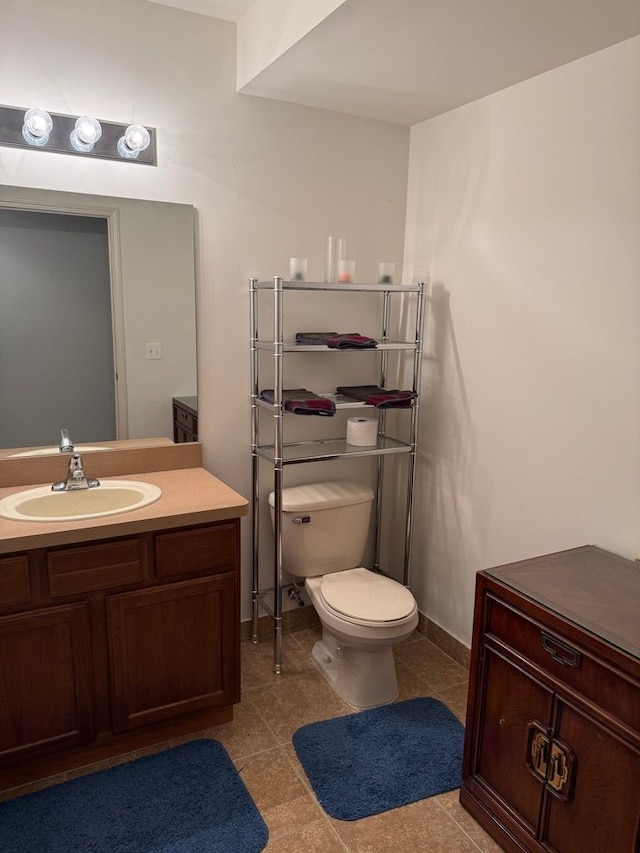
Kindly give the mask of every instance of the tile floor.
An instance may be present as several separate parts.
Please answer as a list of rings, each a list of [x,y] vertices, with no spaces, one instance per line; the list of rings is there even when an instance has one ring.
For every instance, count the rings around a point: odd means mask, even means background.
[[[501,849],[459,804],[457,790],[358,821],[344,822],[329,818],[317,803],[290,740],[294,730],[307,723],[354,712],[329,687],[311,659],[311,648],[320,635],[319,626],[285,634],[283,642],[283,674],[275,676],[272,665],[273,645],[271,639],[242,643],[242,701],[235,708],[232,722],[51,779],[27,787],[31,790],[119,763],[200,737],[214,737],[224,744],[269,828],[269,841],[264,853],[479,853],[498,853]],[[395,651],[401,700],[428,695],[442,700],[464,723],[468,672],[417,631]]]
[[[346,823],[328,817],[317,803],[291,743],[291,736],[298,727],[307,723],[354,712],[329,687],[311,659],[311,648],[320,635],[320,627],[313,627],[285,635],[283,645],[283,673],[277,677],[272,670],[272,641],[262,639],[258,645],[247,642],[242,644],[242,704],[236,707],[234,722],[217,729],[215,735],[227,748],[269,828],[269,842],[264,853],[423,853],[496,853],[501,849],[459,804],[457,790],[361,820]],[[432,696],[441,700],[464,722],[468,672],[419,633],[415,632],[407,641],[394,649],[401,700],[422,696]]]

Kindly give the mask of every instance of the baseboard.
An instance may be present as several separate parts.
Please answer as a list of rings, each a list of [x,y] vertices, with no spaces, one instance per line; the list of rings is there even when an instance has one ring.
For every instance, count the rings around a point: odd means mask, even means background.
[[[416,630],[460,665],[469,670],[470,658],[470,649],[420,612],[418,625]],[[306,629],[319,625],[319,620],[315,609],[310,605],[285,610],[282,615],[282,629],[284,634]],[[267,639],[273,636],[274,626],[274,621],[271,616],[265,615],[258,619],[258,639]],[[247,641],[251,639],[252,624],[249,620],[241,623],[241,641]]]
[[[422,634],[435,645],[460,665],[469,671],[470,663],[470,649],[422,613],[420,613],[417,631]]]

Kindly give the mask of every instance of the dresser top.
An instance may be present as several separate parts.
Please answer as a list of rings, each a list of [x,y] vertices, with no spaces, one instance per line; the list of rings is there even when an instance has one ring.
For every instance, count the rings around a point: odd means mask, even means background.
[[[640,564],[591,545],[487,569],[483,574],[501,582],[604,640],[640,659]]]
[[[198,396],[183,396],[181,397],[176,397],[172,398],[173,402],[191,411],[193,415],[197,415],[198,411]]]

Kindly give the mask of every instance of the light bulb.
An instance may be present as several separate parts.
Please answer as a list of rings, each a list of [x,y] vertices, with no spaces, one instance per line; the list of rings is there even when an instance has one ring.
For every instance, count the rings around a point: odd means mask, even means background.
[[[25,112],[22,136],[28,144],[35,146],[45,146],[49,140],[49,135],[53,126],[53,122],[48,112],[41,108],[31,108]]]
[[[132,159],[138,157],[139,153],[147,148],[150,143],[150,135],[146,128],[140,125],[132,125],[126,128],[124,136],[119,139],[117,145],[118,152],[122,157]]]
[[[124,136],[125,142],[128,148],[138,151],[143,151],[150,145],[150,135],[146,128],[140,125],[132,125],[127,128]]]
[[[74,130],[70,133],[70,141],[73,148],[77,151],[87,153],[92,151],[95,144],[102,136],[102,129],[100,124],[95,118],[85,115],[78,118],[76,121]]]

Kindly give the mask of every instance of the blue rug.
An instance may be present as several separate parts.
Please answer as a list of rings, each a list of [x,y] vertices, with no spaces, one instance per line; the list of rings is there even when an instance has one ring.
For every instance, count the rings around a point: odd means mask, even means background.
[[[294,733],[293,744],[320,804],[329,815],[340,820],[352,821],[458,788],[461,781],[464,728],[451,711],[439,701],[432,698],[418,698],[388,705],[321,722],[308,724]]]
[[[155,853],[257,853],[266,846],[268,835],[267,827],[223,746],[215,740],[197,740],[152,756],[145,757],[0,804],[0,852],[5,853]]]

